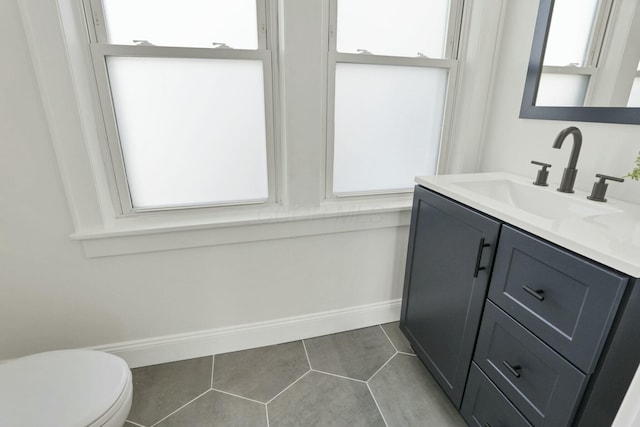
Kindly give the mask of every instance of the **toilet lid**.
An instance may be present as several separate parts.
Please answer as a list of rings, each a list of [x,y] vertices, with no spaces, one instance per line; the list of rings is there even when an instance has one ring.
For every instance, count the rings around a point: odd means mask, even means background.
[[[105,414],[118,399],[130,382],[131,374],[126,362],[118,357],[102,352],[87,350],[63,350],[36,354],[0,364],[0,426],[87,426]]]

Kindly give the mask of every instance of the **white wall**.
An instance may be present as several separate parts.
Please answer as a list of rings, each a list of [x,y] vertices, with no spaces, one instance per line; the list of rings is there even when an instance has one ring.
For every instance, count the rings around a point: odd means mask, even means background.
[[[552,164],[550,181],[558,183],[568,160],[572,137],[569,137],[561,150],[552,149],[552,143],[559,131],[570,125],[577,125],[583,132],[583,145],[579,161],[576,188],[590,192],[596,173],[623,176],[632,169],[640,146],[640,126],[630,125],[519,119],[519,113],[536,17],[538,1],[524,1],[507,1],[496,80],[484,144],[484,151],[480,165],[482,171],[507,171],[534,177],[537,169],[529,161],[537,160]],[[640,182],[627,180],[623,184],[613,183],[609,185],[608,196],[640,203]]]
[[[5,0],[0,3],[0,51],[3,55],[0,71],[0,141],[3,153],[0,163],[0,360],[51,349],[100,345],[245,324],[400,299],[408,233],[407,226],[366,231],[90,259],[86,258],[79,243],[69,239],[73,226],[63,189],[16,0]]]

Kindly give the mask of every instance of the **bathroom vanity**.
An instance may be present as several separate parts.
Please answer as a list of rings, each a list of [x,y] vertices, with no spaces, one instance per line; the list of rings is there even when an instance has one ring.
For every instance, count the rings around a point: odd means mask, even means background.
[[[530,179],[503,173],[450,175],[418,178],[414,198],[400,327],[418,355],[470,426],[610,426],[640,362],[640,207],[614,200],[607,203],[590,202],[583,193],[561,194],[551,187],[534,187]]]

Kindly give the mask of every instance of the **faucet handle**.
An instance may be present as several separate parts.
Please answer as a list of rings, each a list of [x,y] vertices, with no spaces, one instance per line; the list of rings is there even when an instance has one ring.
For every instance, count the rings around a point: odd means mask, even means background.
[[[537,173],[536,181],[532,183],[535,185],[542,186],[548,186],[547,180],[549,173],[550,172],[546,169],[551,167],[553,165],[533,160],[532,159],[531,164],[537,165],[542,167]]]
[[[604,197],[609,184],[604,181],[609,180],[617,182],[624,182],[624,178],[615,177],[602,174],[596,174],[596,177],[599,178],[599,182],[594,183],[591,195],[586,197],[589,199],[595,201],[601,202],[605,202],[608,200]]]

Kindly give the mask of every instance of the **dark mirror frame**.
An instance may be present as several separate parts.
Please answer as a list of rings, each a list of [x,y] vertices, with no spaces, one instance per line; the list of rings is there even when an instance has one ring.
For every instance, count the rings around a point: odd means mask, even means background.
[[[544,107],[535,105],[536,98],[542,67],[549,27],[554,4],[554,0],[540,0],[530,59],[527,72],[523,97],[519,118],[573,121],[595,122],[629,124],[640,124],[640,108],[608,107]]]

